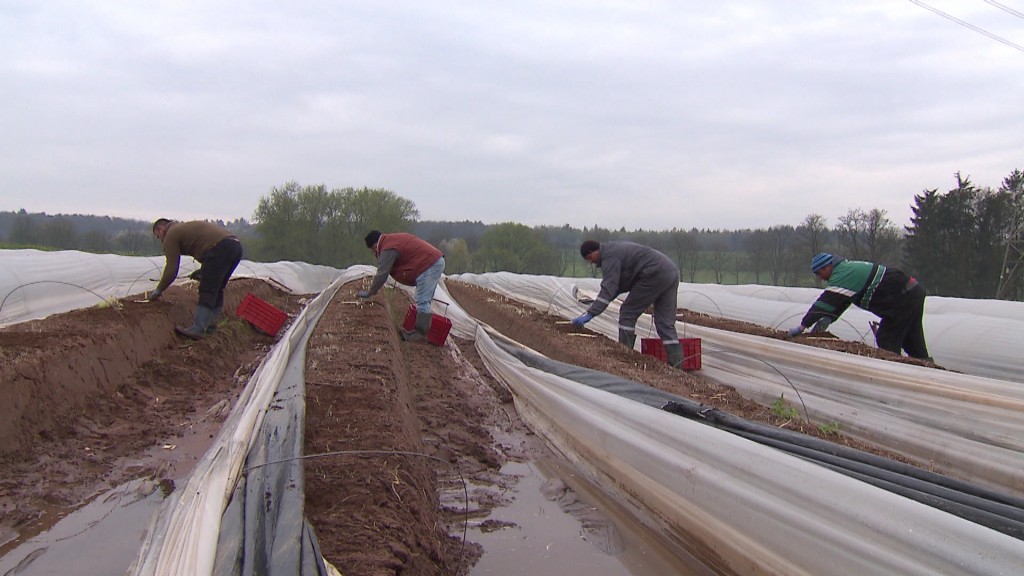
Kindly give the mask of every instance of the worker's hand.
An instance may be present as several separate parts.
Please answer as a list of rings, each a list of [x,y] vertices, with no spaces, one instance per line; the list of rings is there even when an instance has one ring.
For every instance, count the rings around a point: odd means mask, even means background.
[[[147,300],[151,301],[155,301],[159,299],[162,293],[162,290],[152,290],[147,296]]]
[[[807,329],[803,326],[799,325],[792,328],[787,331],[787,335],[790,339],[803,333]]]
[[[812,330],[813,333],[821,333],[827,331],[832,321],[829,317],[823,317],[815,324]]]
[[[589,313],[585,313],[577,318],[575,318],[571,321],[574,327],[578,328],[582,327],[593,318],[593,315]]]
[[[201,269],[196,269],[187,276],[191,279],[199,282],[201,274]]]
[[[359,290],[357,293],[357,297],[363,299],[369,298],[370,297],[370,293],[368,291],[364,290]]]

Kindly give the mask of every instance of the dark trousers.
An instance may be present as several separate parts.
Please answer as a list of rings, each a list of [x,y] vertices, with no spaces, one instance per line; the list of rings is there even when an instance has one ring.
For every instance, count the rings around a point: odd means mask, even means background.
[[[930,358],[926,344],[922,322],[926,292],[918,283],[905,293],[902,299],[901,306],[893,313],[881,319],[876,336],[876,342],[879,348],[899,354],[904,350],[911,358],[926,359]]]
[[[202,256],[200,272],[198,305],[213,309],[222,308],[224,301],[224,291],[233,272],[241,260],[243,252],[241,243],[236,238],[226,238],[220,242],[212,249]]]
[[[672,269],[658,271],[655,275],[640,277],[634,285],[630,287],[629,292],[620,308],[619,323],[620,333],[635,334],[635,325],[640,315],[653,304],[653,318],[656,331],[664,343],[678,343],[678,336],[675,328],[679,279],[678,272]]]

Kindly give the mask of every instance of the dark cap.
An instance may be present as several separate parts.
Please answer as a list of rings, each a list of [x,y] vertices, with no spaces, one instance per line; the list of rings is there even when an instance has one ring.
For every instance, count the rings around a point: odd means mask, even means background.
[[[599,243],[593,240],[586,240],[581,244],[580,249],[581,257],[586,258],[593,252],[599,249]]]
[[[371,248],[377,243],[382,233],[376,230],[371,230],[365,237],[365,242],[367,247]]]

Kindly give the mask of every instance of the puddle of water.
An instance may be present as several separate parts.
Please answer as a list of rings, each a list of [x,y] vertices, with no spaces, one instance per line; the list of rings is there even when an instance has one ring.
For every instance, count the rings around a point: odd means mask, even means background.
[[[47,576],[55,574],[124,574],[137,556],[145,530],[153,513],[157,510],[164,497],[156,482],[149,480],[134,480],[99,496],[66,517],[49,529],[25,541],[0,558],[0,573],[21,576]]]
[[[494,509],[486,520],[473,522],[468,539],[483,546],[484,554],[468,574],[475,576],[490,575],[584,573],[593,576],[669,574],[685,575],[703,575],[712,573],[681,551],[672,551],[656,536],[595,491],[562,465],[545,459],[524,463],[511,462],[501,472],[519,477],[509,504]]]
[[[124,574],[137,556],[150,521],[165,497],[164,490],[154,478],[132,480],[95,498],[66,516],[49,515],[38,526],[0,546],[0,575],[47,576],[54,574]],[[214,421],[201,421],[193,424],[185,435],[169,440],[167,444],[151,448],[140,462],[133,462],[129,466],[161,470],[160,476],[183,481],[211,444],[221,423]]]

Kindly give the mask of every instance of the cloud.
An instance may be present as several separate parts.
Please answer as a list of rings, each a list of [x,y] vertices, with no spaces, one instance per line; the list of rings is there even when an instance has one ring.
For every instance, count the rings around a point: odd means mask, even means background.
[[[813,212],[834,220],[853,208],[883,208],[899,226],[907,220],[914,195],[927,188],[952,189],[954,171],[971,174],[976,184],[995,187],[1020,164],[1022,53],[914,5],[877,0],[857,3],[783,2],[583,2],[463,3],[255,2],[244,8],[222,2],[14,2],[0,25],[0,118],[8,136],[0,146],[4,210],[98,213],[149,219],[158,216],[231,219],[250,216],[260,197],[289,180],[332,187],[384,187],[416,202],[423,218],[582,226],[733,229],[797,223]],[[947,0],[928,3],[1020,43],[1020,19],[985,3],[967,6]]]

